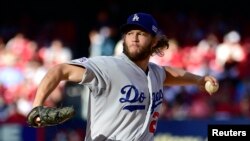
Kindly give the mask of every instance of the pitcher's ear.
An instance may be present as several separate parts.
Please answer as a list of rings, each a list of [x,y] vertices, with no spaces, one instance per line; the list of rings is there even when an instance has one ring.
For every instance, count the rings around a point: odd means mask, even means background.
[[[153,41],[152,47],[156,47],[157,43],[158,43],[158,39],[155,37],[154,36]]]

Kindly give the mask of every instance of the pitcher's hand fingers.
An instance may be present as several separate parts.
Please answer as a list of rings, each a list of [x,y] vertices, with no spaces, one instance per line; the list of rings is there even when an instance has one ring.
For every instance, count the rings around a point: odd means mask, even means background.
[[[41,125],[41,121],[40,117],[36,117],[35,119],[35,123],[40,127]]]

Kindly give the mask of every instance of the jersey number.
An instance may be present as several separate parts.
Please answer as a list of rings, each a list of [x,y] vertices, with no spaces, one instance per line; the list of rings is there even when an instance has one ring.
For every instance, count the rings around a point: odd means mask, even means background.
[[[158,112],[154,112],[153,115],[153,119],[150,123],[149,130],[149,132],[154,133],[156,131],[156,127],[157,121],[159,117],[159,113]]]

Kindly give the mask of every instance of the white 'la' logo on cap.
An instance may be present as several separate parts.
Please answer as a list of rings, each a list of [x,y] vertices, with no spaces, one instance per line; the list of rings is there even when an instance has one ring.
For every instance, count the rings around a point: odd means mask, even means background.
[[[152,30],[156,33],[158,29],[157,28],[156,26],[152,25]]]
[[[139,21],[139,18],[137,14],[134,14],[134,16],[132,20],[133,21]]]

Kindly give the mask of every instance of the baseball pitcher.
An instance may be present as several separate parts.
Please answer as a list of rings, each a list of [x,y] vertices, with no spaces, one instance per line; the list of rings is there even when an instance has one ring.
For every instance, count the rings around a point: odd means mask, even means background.
[[[156,132],[157,122],[160,115],[159,111],[161,107],[163,99],[163,87],[175,85],[195,85],[203,90],[206,81],[210,81],[213,85],[217,85],[217,80],[212,76],[199,76],[188,72],[184,70],[167,66],[163,67],[149,62],[150,56],[154,54],[161,54],[161,50],[168,47],[168,39],[159,32],[158,26],[156,21],[150,14],[144,13],[135,13],[128,17],[126,24],[122,25],[121,29],[123,42],[123,53],[117,56],[101,56],[89,58],[82,57],[67,63],[60,64],[50,69],[39,85],[33,105],[34,109],[37,107],[43,107],[40,110],[48,108],[43,106],[44,102],[54,88],[63,80],[70,81],[84,85],[89,89],[89,94],[88,117],[85,141],[153,141],[155,130]],[[56,123],[61,123],[72,117],[72,107],[60,113],[61,109],[57,110],[55,116],[49,120],[56,121],[52,125]],[[43,116],[42,112],[38,110],[35,116],[29,118],[30,124],[36,127],[48,126],[47,119]],[[53,109],[49,109],[52,114],[54,109]]]

